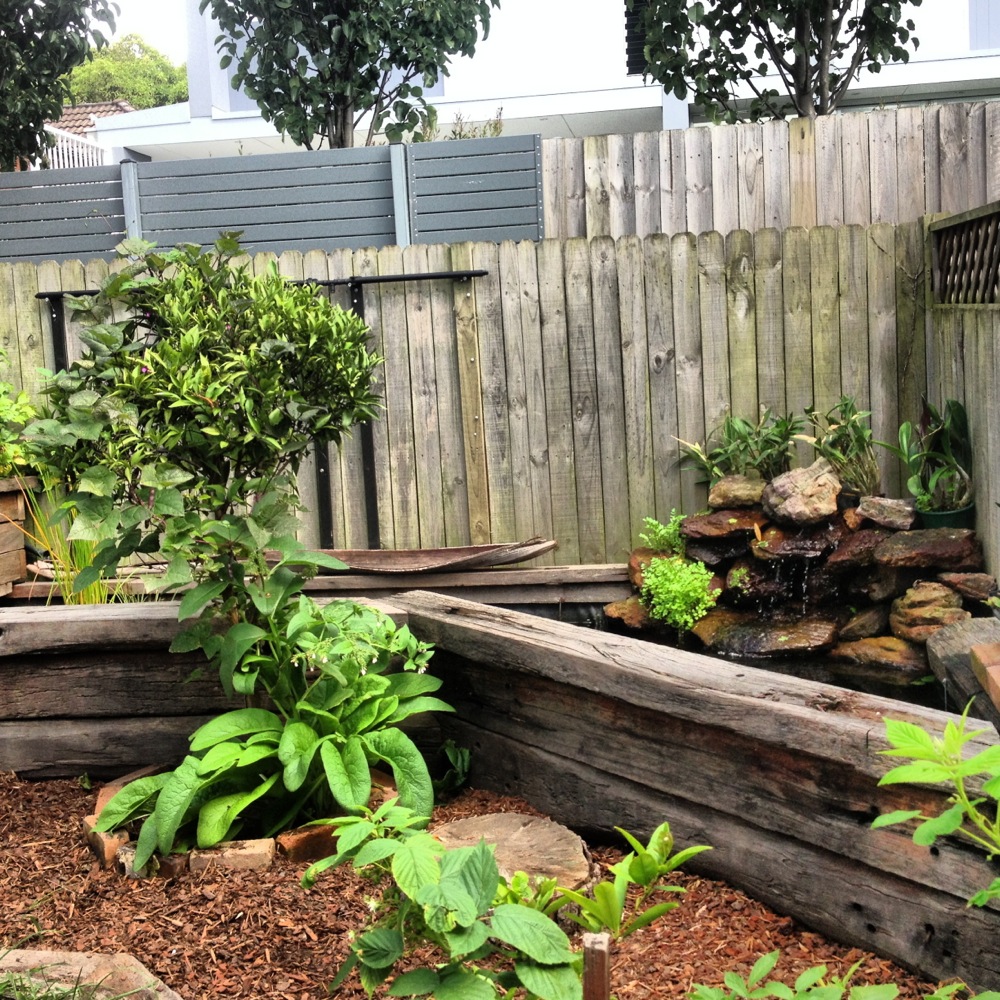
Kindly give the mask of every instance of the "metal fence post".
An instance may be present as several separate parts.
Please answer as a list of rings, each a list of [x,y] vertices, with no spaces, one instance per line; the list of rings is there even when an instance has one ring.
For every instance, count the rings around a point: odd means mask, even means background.
[[[395,224],[396,244],[402,248],[411,245],[410,204],[410,193],[407,146],[401,143],[396,143],[389,146]]]
[[[126,236],[130,239],[141,239],[143,235],[137,171],[138,164],[129,158],[120,162]]]

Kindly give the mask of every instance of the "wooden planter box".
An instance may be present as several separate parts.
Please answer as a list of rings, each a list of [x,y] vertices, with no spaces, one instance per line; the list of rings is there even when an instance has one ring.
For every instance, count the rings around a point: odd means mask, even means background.
[[[0,597],[10,593],[14,584],[25,579],[26,571],[25,536],[23,529],[27,511],[23,489],[37,487],[37,480],[30,479],[25,481],[14,478],[2,478],[0,482]]]
[[[457,713],[439,716],[442,730],[473,751],[473,785],[525,797],[557,820],[582,832],[609,834],[619,825],[645,837],[663,819],[669,820],[680,847],[703,842],[714,847],[689,862],[688,869],[724,880],[829,937],[888,956],[931,980],[961,977],[976,990],[1000,989],[1000,905],[968,909],[965,901],[999,873],[981,852],[952,841],[930,850],[915,846],[905,828],[870,829],[874,816],[898,808],[938,809],[945,797],[937,788],[876,784],[895,761],[884,757],[884,717],[907,718],[938,732],[953,715],[874,697],[428,592],[409,592],[393,599],[415,634],[438,645],[434,666]],[[78,776],[112,777],[146,764],[179,761],[193,728],[228,707],[215,676],[184,685],[197,658],[171,656],[165,650],[178,627],[173,605],[152,603],[88,608],[35,607],[0,609],[0,768],[31,777]],[[999,742],[993,734],[979,738],[977,749]]]

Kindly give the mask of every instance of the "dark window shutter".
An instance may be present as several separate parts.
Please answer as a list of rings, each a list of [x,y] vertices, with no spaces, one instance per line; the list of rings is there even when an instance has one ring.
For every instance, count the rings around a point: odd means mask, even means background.
[[[626,3],[625,14],[626,40],[626,53],[627,75],[642,75],[646,67],[644,54],[645,38],[642,21],[645,10],[648,5],[648,0],[633,0],[632,10]]]

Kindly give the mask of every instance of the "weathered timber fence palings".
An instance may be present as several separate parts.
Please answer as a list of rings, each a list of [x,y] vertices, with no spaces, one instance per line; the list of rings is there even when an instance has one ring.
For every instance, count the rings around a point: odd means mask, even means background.
[[[374,427],[377,462],[379,534],[385,547],[404,548],[510,541],[541,535],[560,542],[553,559],[563,564],[621,562],[638,539],[644,516],[669,517],[672,508],[692,513],[705,503],[696,472],[678,468],[679,440],[702,441],[729,411],[755,420],[761,405],[780,413],[832,407],[845,392],[871,412],[876,438],[892,440],[901,419],[915,419],[927,380],[921,227],[880,225],[687,235],[467,244],[255,255],[256,270],[275,260],[281,272],[297,280],[484,269],[488,275],[463,281],[437,279],[365,286],[365,314],[381,356],[384,411]],[[36,392],[39,366],[53,359],[47,312],[35,292],[96,287],[110,265],[100,262],[0,265],[0,343],[11,352],[6,377]],[[368,535],[360,447],[356,436],[330,455],[333,536],[336,547],[365,548]],[[313,475],[304,475],[307,541],[317,543],[319,496]],[[886,457],[885,490],[898,491],[897,469]]]
[[[769,123],[710,126],[660,132],[544,140],[542,146],[545,233],[549,237],[720,232],[801,226],[913,222],[926,214],[962,212],[1000,198],[1000,102],[980,102],[889,109]]]

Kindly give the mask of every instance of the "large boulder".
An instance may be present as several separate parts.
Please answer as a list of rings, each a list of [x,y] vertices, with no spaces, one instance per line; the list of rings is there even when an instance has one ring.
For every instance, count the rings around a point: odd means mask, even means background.
[[[764,512],[771,518],[781,523],[795,525],[810,525],[817,524],[833,516],[837,510],[837,497],[842,486],[830,465],[825,459],[819,459],[807,468],[794,470],[777,477],[768,484],[763,493],[762,502]]]

